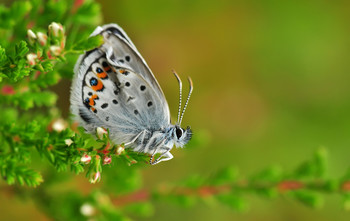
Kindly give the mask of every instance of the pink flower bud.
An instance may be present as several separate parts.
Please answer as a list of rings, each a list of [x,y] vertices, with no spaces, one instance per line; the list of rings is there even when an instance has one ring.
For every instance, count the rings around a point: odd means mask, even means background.
[[[60,47],[56,46],[50,46],[49,51],[50,49],[50,51],[53,55],[58,56],[61,54],[62,49]]]
[[[112,159],[110,156],[105,156],[103,159],[103,165],[107,165],[111,163]]]
[[[37,55],[33,53],[29,53],[28,55],[27,53],[27,61],[29,65],[35,65],[36,63],[36,59],[39,57]]]
[[[37,33],[38,39],[38,40],[41,46],[44,46],[46,44],[48,36],[47,38],[47,35],[41,32],[39,32]]]
[[[97,173],[93,173],[89,181],[91,182],[89,183],[95,184],[95,183],[100,181],[101,177],[101,176],[100,172],[95,172]]]
[[[105,130],[105,129],[101,127],[97,127],[96,131],[97,135],[98,138],[101,139],[102,139],[104,134],[107,134],[107,130]]]
[[[53,36],[58,37],[61,31],[62,34],[63,32],[63,27],[62,25],[55,22],[53,22],[49,25],[48,29],[49,27],[49,33],[52,33]]]
[[[89,156],[89,155],[85,153],[81,158],[81,160],[80,161],[86,164],[89,164],[91,160],[91,156]]]

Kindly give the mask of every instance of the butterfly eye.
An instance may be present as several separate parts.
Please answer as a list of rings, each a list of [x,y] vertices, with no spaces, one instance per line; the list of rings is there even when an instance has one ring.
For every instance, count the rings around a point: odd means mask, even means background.
[[[177,139],[180,139],[183,133],[182,129],[180,128],[176,128],[176,133]]]

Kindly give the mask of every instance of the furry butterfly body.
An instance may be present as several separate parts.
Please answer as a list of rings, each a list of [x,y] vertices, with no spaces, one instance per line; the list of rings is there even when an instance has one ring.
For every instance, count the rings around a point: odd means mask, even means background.
[[[174,125],[170,123],[170,111],[164,95],[157,81],[146,63],[134,45],[124,31],[117,24],[109,24],[97,28],[91,35],[103,35],[104,43],[99,47],[87,52],[79,57],[74,70],[75,74],[71,90],[71,111],[84,128],[90,133],[94,133],[97,127],[109,128],[111,139],[116,143],[124,143],[127,148],[131,148],[135,151],[152,154],[150,163],[154,164],[174,158],[169,151],[175,146],[182,147],[191,139],[192,133],[190,129],[182,129],[180,125],[184,110],[180,119],[181,101],[181,94],[178,118],[178,122]],[[162,155],[152,162],[153,156],[158,153]],[[179,82],[181,92],[182,84],[180,78],[175,74]],[[192,91],[192,82],[189,77],[191,86],[189,96]],[[184,109],[188,106],[186,101]]]

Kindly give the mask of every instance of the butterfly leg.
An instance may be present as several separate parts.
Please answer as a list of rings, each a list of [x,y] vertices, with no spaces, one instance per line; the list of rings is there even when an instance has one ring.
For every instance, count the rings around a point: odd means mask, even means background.
[[[169,150],[161,154],[157,159],[153,161],[155,153],[151,156],[150,163],[152,165],[154,165],[160,162],[165,161],[171,160],[173,157],[173,155],[169,152],[170,150],[169,148]]]
[[[146,130],[141,131],[139,134],[136,135],[134,139],[129,142],[125,143],[124,146],[127,146],[134,143],[140,136],[145,134]]]

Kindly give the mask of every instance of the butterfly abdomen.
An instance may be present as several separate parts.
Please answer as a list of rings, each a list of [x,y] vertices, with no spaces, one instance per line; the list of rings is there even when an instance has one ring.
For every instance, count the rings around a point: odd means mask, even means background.
[[[130,148],[137,152],[147,153],[151,154],[158,153],[162,153],[167,150],[173,146],[173,142],[171,142],[171,138],[169,135],[168,131],[162,130],[157,131],[151,130],[144,130],[144,131],[136,140],[133,145],[130,146]]]

